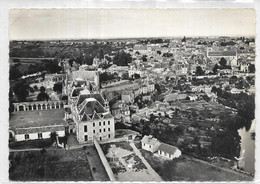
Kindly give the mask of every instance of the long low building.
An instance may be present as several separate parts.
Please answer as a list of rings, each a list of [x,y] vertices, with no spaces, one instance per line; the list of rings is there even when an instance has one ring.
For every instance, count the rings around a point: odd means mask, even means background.
[[[14,140],[17,141],[34,140],[39,139],[46,139],[51,137],[51,133],[56,132],[56,134],[60,137],[64,137],[65,135],[65,129],[67,125],[67,123],[64,118],[65,114],[65,113],[64,109],[50,109],[48,110],[23,111],[15,112],[11,115],[9,122],[9,138]]]

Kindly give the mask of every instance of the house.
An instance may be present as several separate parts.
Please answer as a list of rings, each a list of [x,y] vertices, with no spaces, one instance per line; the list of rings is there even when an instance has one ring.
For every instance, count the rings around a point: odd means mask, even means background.
[[[127,103],[133,103],[134,99],[134,93],[130,91],[124,91],[121,95],[121,97],[122,101],[123,101]]]
[[[158,148],[158,155],[161,157],[169,159],[178,158],[180,155],[181,157],[181,152],[177,147],[173,146],[163,143],[162,142]]]
[[[147,136],[146,134],[142,139],[141,142],[142,149],[147,150],[145,151],[149,151],[153,153],[157,151],[159,146],[160,146],[161,143],[157,139],[152,137],[152,135]]]

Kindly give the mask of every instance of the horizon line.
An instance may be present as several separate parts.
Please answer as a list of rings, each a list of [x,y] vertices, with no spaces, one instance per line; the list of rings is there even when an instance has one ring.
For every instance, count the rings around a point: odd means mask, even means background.
[[[156,36],[138,37],[109,37],[99,38],[95,37],[91,38],[34,38],[30,39],[26,38],[20,39],[9,39],[9,41],[48,41],[57,40],[55,41],[64,40],[109,40],[126,39],[156,39],[160,38],[163,39],[180,38],[186,37],[187,38],[203,38],[207,37],[211,38],[216,37],[232,37],[230,38],[239,37],[251,37],[256,38],[256,35],[242,35],[238,34],[240,35],[225,35],[201,36],[191,36],[187,35],[169,36]]]

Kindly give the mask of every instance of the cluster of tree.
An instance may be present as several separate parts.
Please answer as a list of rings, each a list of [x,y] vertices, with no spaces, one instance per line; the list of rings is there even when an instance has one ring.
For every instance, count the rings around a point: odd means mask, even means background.
[[[141,40],[140,43],[145,44],[151,43],[152,44],[162,43],[169,42],[169,40],[164,40],[160,38],[156,39],[149,39]]]
[[[22,74],[18,68],[20,66],[15,65],[10,67],[9,75],[9,79],[11,80],[15,80],[23,76],[22,75]]]
[[[19,101],[21,102],[26,101],[26,98],[29,94],[29,86],[26,82],[25,80],[20,80],[22,81],[17,82],[13,88],[14,89],[12,89],[15,95],[17,96],[18,100]]]
[[[117,73],[111,74],[113,73],[105,72],[103,73],[102,73],[99,75],[100,83],[108,81],[115,79],[117,79],[118,78]]]
[[[202,85],[206,85],[215,84],[218,80],[219,78],[218,77],[213,79],[207,78],[209,77],[203,77],[205,78],[201,79],[192,78],[192,85],[197,86]]]
[[[218,69],[231,69],[231,66],[229,65],[227,65],[227,60],[226,59],[222,57],[219,62],[219,65],[217,64],[216,63],[212,70],[213,72],[213,74],[217,74],[218,73]]]
[[[143,55],[142,58],[143,62],[147,62],[147,55]]]
[[[127,64],[132,62],[132,58],[130,54],[129,53],[125,53],[124,51],[120,52],[117,52],[113,60],[113,63],[119,66],[127,66],[129,65]]]
[[[165,53],[164,52],[163,57],[168,57],[166,58],[173,57],[173,54],[171,53],[167,53],[169,52]]]
[[[215,156],[219,156],[227,158],[234,159],[234,157],[239,157],[240,149],[240,137],[237,131],[234,131],[226,130],[223,132],[218,132],[216,136],[214,136],[212,141],[211,148],[212,154]]]
[[[30,64],[29,67],[21,63],[18,63],[10,67],[9,76],[10,80],[14,80],[18,79],[24,75],[27,75],[32,74],[38,72],[46,71],[48,73],[60,73],[62,69],[63,68],[59,66],[59,64],[58,60],[54,59],[55,60],[48,60],[44,59],[39,63]],[[19,69],[22,68],[21,70]]]
[[[227,42],[221,42],[220,45],[223,46],[232,46],[236,44],[235,42],[231,41]]]
[[[9,56],[12,57],[16,57],[33,58],[46,57],[46,55],[43,49],[41,48],[31,48],[23,46],[24,47],[18,48],[10,48]],[[51,55],[47,56],[50,57],[50,56]]]
[[[195,75],[200,76],[205,74],[205,71],[200,67],[202,66],[197,66],[196,68]]]
[[[136,98],[135,96],[134,103],[136,103],[139,109],[141,109],[152,104],[152,101],[148,100],[143,100],[142,96],[143,98],[143,95],[138,95]]]
[[[255,73],[255,65],[253,64],[249,64],[248,68],[248,72],[251,73]]]
[[[45,87],[41,86],[40,88],[40,92],[37,96],[37,100],[40,101],[48,101],[50,98],[48,94],[47,95]]]

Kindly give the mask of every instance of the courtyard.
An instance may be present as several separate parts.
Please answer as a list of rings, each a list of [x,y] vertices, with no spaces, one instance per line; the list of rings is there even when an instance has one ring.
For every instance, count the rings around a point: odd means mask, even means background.
[[[136,152],[135,147],[126,142],[113,142],[115,143],[105,144],[101,145],[101,146],[113,172],[115,176],[118,181],[161,181],[161,178],[148,166],[147,168],[147,163],[144,163],[142,159]]]

